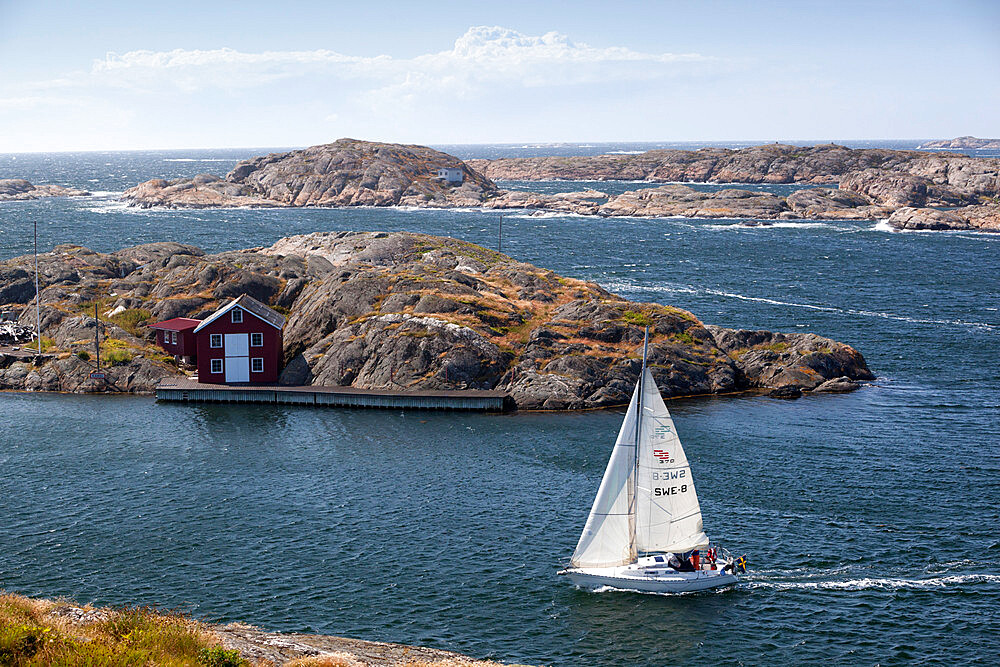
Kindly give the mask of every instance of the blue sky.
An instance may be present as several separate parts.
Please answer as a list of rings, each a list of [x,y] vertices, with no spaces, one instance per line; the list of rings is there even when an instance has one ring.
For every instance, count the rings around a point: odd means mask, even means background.
[[[911,2],[473,2],[256,2],[67,3],[0,0],[0,152],[24,151],[311,145],[344,136],[428,144],[543,141],[805,140],[950,137],[962,134],[1000,136],[1000,1]]]

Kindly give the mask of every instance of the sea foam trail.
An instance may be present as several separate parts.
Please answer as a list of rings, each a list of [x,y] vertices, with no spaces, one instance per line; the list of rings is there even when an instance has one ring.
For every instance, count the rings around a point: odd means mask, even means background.
[[[919,590],[936,589],[966,585],[989,584],[1000,584],[1000,574],[963,574],[919,579],[869,577],[844,580],[812,581],[785,581],[753,580],[742,583],[748,589],[765,589],[782,591],[789,590],[823,590],[846,591],[881,590],[893,591],[907,589]]]
[[[659,285],[642,286],[626,281],[598,281],[605,288],[613,292],[626,293],[654,292],[672,294],[705,294],[746,301],[850,315],[886,319],[921,324],[956,326],[991,331],[1000,331],[1000,326],[981,322],[976,322],[954,319],[920,318],[885,312],[827,306],[778,300],[764,297],[758,297],[708,288],[702,288],[691,285],[683,286]]]

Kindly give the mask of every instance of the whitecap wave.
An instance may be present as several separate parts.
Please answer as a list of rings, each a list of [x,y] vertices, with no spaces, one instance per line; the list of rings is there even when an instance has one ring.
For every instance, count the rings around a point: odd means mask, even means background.
[[[537,211],[533,213],[526,212],[505,216],[514,219],[522,219],[535,220],[561,218],[592,218],[593,216],[570,212],[548,211]],[[521,209],[513,209],[516,210],[523,210]]]
[[[709,224],[703,225],[704,228],[716,230],[736,230],[740,231],[753,230],[782,229],[806,229],[827,228],[831,227],[830,222],[808,221],[797,222],[795,221],[780,221],[776,222],[766,222],[765,224],[749,225],[742,222],[737,222],[729,224]]]
[[[888,219],[879,220],[872,228],[872,229],[877,231],[894,233],[898,231],[889,224]]]
[[[897,234],[946,234],[954,237],[965,238],[1000,240],[1000,234],[994,231],[970,229],[946,229],[942,230],[920,229],[904,229],[892,227],[886,219],[878,222],[868,230],[872,231],[885,232]]]
[[[168,162],[229,162],[236,161],[235,159],[225,158],[165,158],[161,161]]]
[[[991,331],[1000,331],[1000,326],[987,323],[954,319],[939,319],[914,317],[887,312],[819,305],[786,301],[764,297],[752,296],[720,290],[689,285],[641,285],[625,280],[598,281],[604,288],[614,292],[627,293],[654,292],[672,294],[704,294],[746,301],[763,303],[780,306],[808,309],[818,311],[892,320],[918,324],[956,326]]]

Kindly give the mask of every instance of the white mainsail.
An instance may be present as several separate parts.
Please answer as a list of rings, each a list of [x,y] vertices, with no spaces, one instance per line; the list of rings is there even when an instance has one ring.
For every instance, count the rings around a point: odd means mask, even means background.
[[[667,409],[650,372],[644,366],[641,382],[637,384],[590,514],[571,561],[573,567],[610,567],[628,564],[636,560],[638,552],[681,552],[708,546],[709,541],[703,530],[701,513],[688,462]],[[639,428],[636,432],[636,421],[641,405]]]

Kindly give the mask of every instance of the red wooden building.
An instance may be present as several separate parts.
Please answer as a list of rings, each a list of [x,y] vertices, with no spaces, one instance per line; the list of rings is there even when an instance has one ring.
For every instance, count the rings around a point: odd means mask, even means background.
[[[169,354],[173,354],[177,361],[189,364],[195,364],[197,353],[194,331],[203,321],[197,319],[178,317],[150,325],[151,329],[156,330],[156,343]]]
[[[282,329],[286,320],[283,316],[249,295],[245,294],[222,307],[195,327],[192,332],[196,340],[199,383],[276,383],[280,372],[283,350]]]

